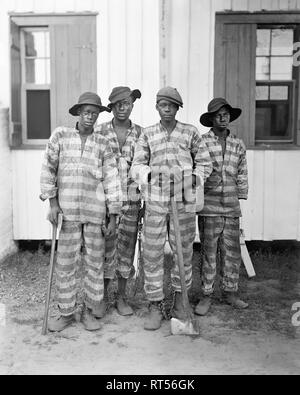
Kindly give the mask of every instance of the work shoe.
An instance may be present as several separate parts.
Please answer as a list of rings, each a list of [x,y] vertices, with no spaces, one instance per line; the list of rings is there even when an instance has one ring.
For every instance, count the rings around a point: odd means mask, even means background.
[[[175,295],[175,303],[174,307],[172,311],[172,316],[180,320],[186,320],[187,318],[187,313],[185,312],[182,300],[182,295],[180,292],[176,292]],[[188,306],[188,307],[191,311],[190,306]]]
[[[98,319],[100,319],[104,317],[107,311],[107,306],[108,308],[106,301],[104,299],[95,307],[93,307],[92,312],[93,315]]]
[[[212,302],[211,297],[212,296],[204,296],[199,302],[196,307],[195,310],[195,314],[202,316],[205,316],[208,312],[210,308]]]
[[[127,302],[126,298],[120,295],[119,295],[117,299],[116,305],[118,313],[122,316],[129,316],[134,314],[132,309],[128,303]]]
[[[75,316],[73,313],[72,315],[66,316],[61,316],[57,318],[51,318],[48,323],[48,330],[51,332],[60,332],[75,322]]]
[[[92,311],[86,308],[83,312],[82,315],[81,320],[83,324],[85,329],[88,331],[96,331],[100,329],[101,328],[101,324],[100,323],[95,317],[92,313]]]
[[[248,307],[249,305],[249,304],[238,298],[238,296],[234,293],[228,292],[223,294],[223,300],[227,303],[233,307],[237,309],[244,309]]]
[[[144,325],[144,329],[147,330],[156,330],[160,328],[163,317],[162,313],[158,304],[159,303],[151,303],[149,308],[149,312],[145,322]]]

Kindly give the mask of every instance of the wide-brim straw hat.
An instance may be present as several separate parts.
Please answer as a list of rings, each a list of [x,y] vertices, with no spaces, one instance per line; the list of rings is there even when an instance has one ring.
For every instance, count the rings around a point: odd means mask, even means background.
[[[101,99],[96,93],[90,92],[86,92],[82,94],[81,94],[78,100],[78,103],[74,105],[69,109],[69,113],[74,116],[78,116],[78,109],[83,105],[93,105],[99,108],[100,112],[106,111],[110,113],[110,109],[107,107],[102,105]]]
[[[200,123],[204,126],[208,127],[212,127],[213,125],[212,120],[212,116],[216,113],[223,107],[229,108],[228,109],[230,113],[230,122],[232,122],[238,118],[241,115],[242,111],[240,108],[235,108],[230,105],[224,98],[213,98],[208,105],[208,111],[200,116]]]
[[[111,109],[113,105],[120,101],[121,101],[128,98],[128,97],[132,97],[133,102],[137,99],[141,98],[141,93],[139,89],[136,89],[132,90],[128,87],[122,86],[117,86],[119,87],[114,87],[108,99],[110,102],[107,106]]]

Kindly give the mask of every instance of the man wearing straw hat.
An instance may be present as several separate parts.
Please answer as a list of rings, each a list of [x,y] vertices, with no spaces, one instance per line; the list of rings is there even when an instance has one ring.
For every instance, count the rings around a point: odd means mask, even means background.
[[[114,235],[116,216],[120,210],[119,196],[120,190],[120,184],[116,162],[108,140],[94,130],[94,126],[100,113],[110,109],[102,105],[100,97],[96,94],[91,92],[85,92],[79,98],[78,103],[70,108],[69,113],[78,117],[78,121],[73,128],[63,127],[57,127],[51,136],[47,145],[41,175],[41,200],[50,200],[50,222],[57,223],[58,213],[63,212],[63,221],[61,230],[59,235],[56,272],[57,276],[58,302],[60,317],[49,320],[49,330],[57,332],[63,330],[75,321],[76,303],[76,262],[79,258],[82,245],[84,243],[86,269],[84,281],[84,307],[81,319],[86,330],[92,331],[100,329],[100,325],[93,313],[103,298],[104,235],[102,233],[102,223],[108,213],[110,220],[108,232]]]
[[[145,198],[146,206],[144,224],[144,246],[143,255],[146,296],[150,303],[149,310],[144,326],[145,330],[156,330],[160,328],[163,317],[164,299],[163,285],[164,273],[164,247],[168,231],[170,245],[175,254],[175,263],[171,271],[171,277],[172,287],[175,293],[173,316],[179,319],[185,319],[185,314],[182,301],[180,276],[177,261],[175,237],[170,200],[173,196],[177,203],[187,289],[192,285],[192,266],[193,244],[195,236],[196,199],[195,188],[204,182],[211,172],[211,164],[208,151],[196,127],[176,120],[176,115],[183,102],[179,93],[174,87],[164,87],[157,93],[156,102],[156,108],[160,117],[160,122],[152,126],[145,128],[138,142],[132,167],[132,176],[142,187]]]
[[[131,90],[129,87],[123,86],[114,87],[109,97],[109,102],[108,107],[113,111],[113,119],[98,126],[97,130],[108,139],[117,162],[121,182],[123,202],[118,224],[117,237],[109,234],[106,238],[104,276],[104,286],[105,296],[97,310],[97,317],[101,318],[105,315],[107,307],[106,303],[108,286],[110,282],[114,277],[116,272],[118,280],[118,293],[116,303],[116,307],[119,314],[123,316],[133,315],[133,311],[127,300],[126,289],[128,279],[132,277],[135,271],[133,264],[138,228],[138,224],[141,206],[140,194],[138,189],[138,185],[129,177],[129,173],[133,159],[136,144],[141,133],[141,127],[130,120],[130,116],[133,109],[135,100],[141,98],[141,92],[137,89]]]
[[[246,151],[243,141],[230,132],[229,125],[241,115],[242,110],[231,106],[224,98],[215,98],[208,105],[208,111],[200,116],[200,122],[203,126],[210,127],[210,131],[202,136],[208,148],[213,165],[213,170],[204,187],[204,208],[199,214],[199,230],[202,248],[202,297],[195,310],[195,314],[204,315],[210,310],[216,277],[217,255],[219,246],[222,273],[221,280],[221,288],[225,302],[240,310],[249,306],[237,296],[240,264],[241,260],[240,239],[239,218],[241,214],[239,199],[247,199],[248,191],[248,185]]]

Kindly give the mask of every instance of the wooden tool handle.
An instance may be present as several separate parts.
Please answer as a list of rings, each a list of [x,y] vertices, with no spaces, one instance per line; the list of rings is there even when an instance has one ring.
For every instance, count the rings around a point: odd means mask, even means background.
[[[187,316],[189,316],[190,312],[189,311],[189,304],[188,295],[185,278],[185,273],[183,256],[181,239],[177,207],[176,203],[173,196],[171,199],[171,205],[173,217],[174,230],[177,254],[179,271],[181,284],[182,296],[183,306]]]
[[[54,262],[55,250],[57,231],[57,225],[53,223],[52,228],[52,241],[51,250],[50,263],[49,272],[48,285],[46,298],[45,307],[45,311],[44,318],[43,322],[42,335],[46,335],[48,327],[48,320],[49,308],[51,292],[52,281],[53,277],[54,267]]]

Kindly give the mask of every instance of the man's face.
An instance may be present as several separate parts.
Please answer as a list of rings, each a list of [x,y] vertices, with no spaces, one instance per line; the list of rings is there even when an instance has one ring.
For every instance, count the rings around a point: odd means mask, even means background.
[[[98,107],[93,105],[82,105],[79,110],[79,124],[86,128],[90,128],[93,127],[96,122],[99,115],[100,111]]]
[[[179,108],[180,107],[176,104],[165,99],[161,99],[156,105],[156,108],[159,113],[161,120],[166,122],[170,122],[174,121]]]
[[[220,130],[223,130],[227,129],[230,122],[230,113],[227,107],[222,107],[216,114],[212,116],[212,120],[213,126],[214,127]]]
[[[124,121],[128,120],[131,114],[133,107],[133,100],[131,96],[123,100],[121,100],[115,103],[112,107],[112,111],[115,119],[119,120],[120,121]]]

